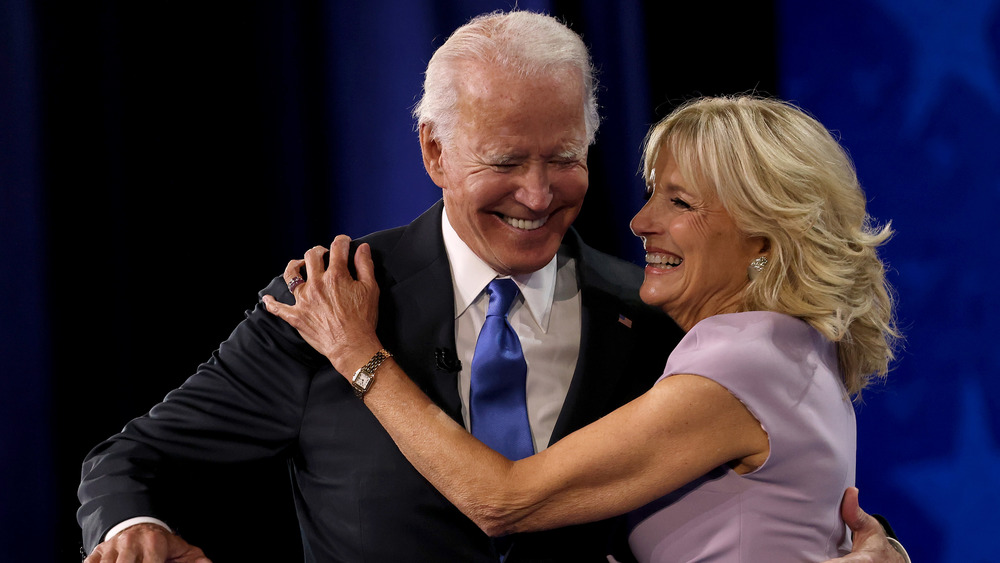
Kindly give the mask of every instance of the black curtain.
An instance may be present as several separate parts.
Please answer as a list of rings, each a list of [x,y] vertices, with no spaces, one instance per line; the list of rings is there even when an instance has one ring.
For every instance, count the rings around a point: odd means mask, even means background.
[[[477,13],[510,7],[511,2],[411,1],[353,3],[314,0],[186,3],[165,2],[36,2],[8,0],[0,10],[3,47],[0,176],[2,183],[3,285],[8,302],[2,318],[4,369],[0,379],[5,432],[1,481],[9,502],[0,502],[6,560],[75,560],[79,546],[75,490],[85,452],[182,383],[253,306],[257,292],[295,256],[343,231],[354,236],[407,222],[440,195],[425,176],[409,111],[419,94],[424,64],[450,31]],[[600,72],[603,125],[590,157],[591,189],[577,226],[591,245],[634,259],[640,251],[626,224],[640,204],[639,151],[645,129],[678,102],[693,95],[755,91],[774,94],[777,80],[773,3],[677,3],[610,1],[520,3],[520,7],[545,9],[569,22],[591,47]],[[235,468],[176,468],[170,492],[181,531],[217,562],[300,559],[284,459]]]

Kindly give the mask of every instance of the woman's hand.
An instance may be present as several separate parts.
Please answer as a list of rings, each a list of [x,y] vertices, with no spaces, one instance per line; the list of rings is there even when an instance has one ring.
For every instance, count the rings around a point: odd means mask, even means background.
[[[375,332],[377,320],[379,289],[374,277],[374,267],[369,246],[361,243],[355,254],[356,280],[351,275],[348,268],[350,238],[342,234],[335,238],[329,249],[329,267],[324,267],[324,256],[328,250],[320,245],[308,251],[303,260],[290,261],[283,276],[293,293],[295,305],[284,305],[268,294],[262,299],[268,311],[289,323],[315,349],[329,359],[339,372],[348,378],[381,347]],[[304,264],[307,281],[303,282],[300,276]]]

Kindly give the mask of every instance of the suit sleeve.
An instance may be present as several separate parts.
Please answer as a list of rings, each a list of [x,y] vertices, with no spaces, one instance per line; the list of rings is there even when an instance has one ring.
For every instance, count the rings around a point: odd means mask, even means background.
[[[129,422],[121,432],[96,446],[84,460],[79,495],[78,520],[83,530],[84,545],[88,553],[99,543],[109,528],[133,516],[161,516],[154,495],[156,481],[166,464],[190,461],[217,463],[236,463],[272,457],[289,448],[295,441],[312,377],[327,361],[303,341],[291,326],[270,314],[259,303],[214,354],[183,385],[171,392],[145,415]],[[289,304],[293,299],[279,276],[262,292]]]

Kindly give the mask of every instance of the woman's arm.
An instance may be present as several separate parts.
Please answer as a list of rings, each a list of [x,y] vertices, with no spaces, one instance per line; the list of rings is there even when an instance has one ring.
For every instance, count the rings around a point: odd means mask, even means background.
[[[767,437],[757,420],[722,386],[701,376],[679,375],[664,379],[644,395],[538,454],[513,463],[481,443],[433,404],[391,359],[378,369],[374,383],[363,399],[410,462],[443,494],[490,535],[551,528],[606,518],[639,507],[728,462],[739,472],[747,472],[762,463],[768,453]],[[356,256],[357,281],[347,272],[348,238],[339,236],[331,247],[330,268],[323,269],[323,248],[312,249],[304,261],[310,281],[296,288],[296,304],[290,307],[267,299],[268,310],[289,322],[348,379],[382,347],[374,333],[378,291],[367,246],[361,245]],[[289,264],[290,277],[303,265],[301,260]]]
[[[603,519],[641,506],[734,459],[746,458],[766,448],[767,440],[759,424],[731,394],[717,383],[699,376],[679,375],[666,379],[638,399],[574,433],[534,456],[513,463],[481,443],[431,403],[394,363],[381,372],[365,401],[410,462],[438,489],[487,533],[494,536],[523,531],[543,529]]]

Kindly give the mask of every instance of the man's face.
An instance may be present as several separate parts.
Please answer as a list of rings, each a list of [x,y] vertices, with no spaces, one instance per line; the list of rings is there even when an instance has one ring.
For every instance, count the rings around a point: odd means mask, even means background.
[[[433,140],[426,127],[421,129],[421,142],[426,167],[432,179],[442,188],[445,207],[450,222],[463,241],[482,259],[499,273],[510,275],[534,272],[547,264],[556,253],[565,233],[580,211],[588,186],[587,143],[580,78],[569,71],[556,72],[544,78],[524,79],[501,73],[493,68],[467,68],[459,89],[458,118],[452,141],[445,145]]]

